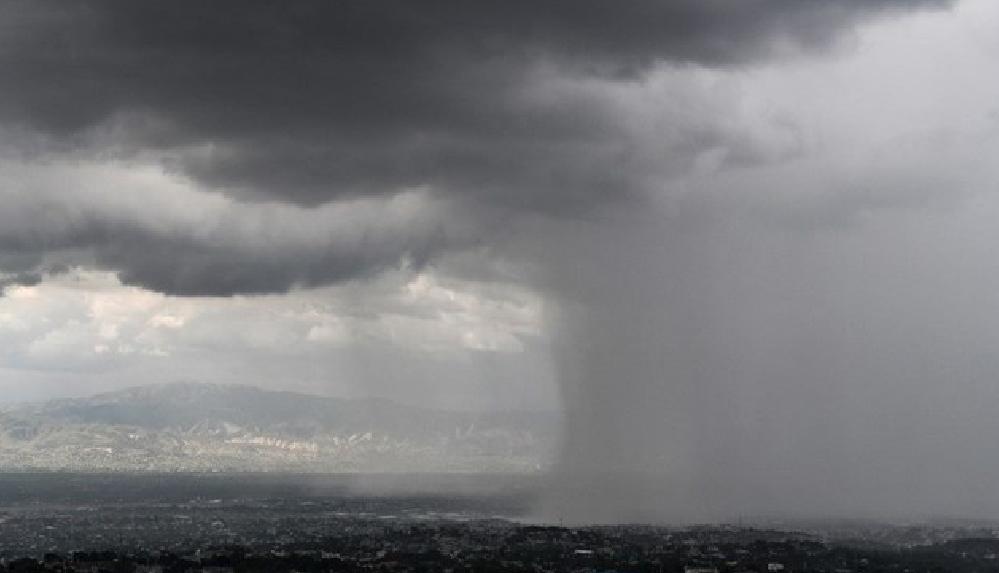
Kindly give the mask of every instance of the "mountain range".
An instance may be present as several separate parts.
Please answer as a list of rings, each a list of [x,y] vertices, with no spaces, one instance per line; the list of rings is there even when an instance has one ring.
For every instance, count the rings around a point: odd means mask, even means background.
[[[0,470],[135,471],[436,472],[535,472],[547,463],[555,446],[558,423],[555,414],[532,412],[464,412],[423,409],[383,399],[348,399],[266,390],[251,386],[187,383],[143,386],[81,398],[56,400],[8,407],[0,411]]]

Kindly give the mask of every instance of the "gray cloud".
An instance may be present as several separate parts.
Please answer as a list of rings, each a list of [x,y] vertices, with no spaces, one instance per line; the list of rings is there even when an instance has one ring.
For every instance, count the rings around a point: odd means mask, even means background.
[[[17,188],[0,191],[0,200],[6,205],[0,213],[0,262],[9,274],[7,281],[20,283],[79,265],[116,270],[123,281],[170,294],[226,296],[235,293],[283,292],[294,287],[309,287],[368,276],[381,270],[404,265],[417,269],[442,248],[471,244],[470,234],[458,211],[417,191],[381,198],[359,199],[309,209],[283,204],[237,203],[218,195],[206,194],[179,183],[149,167],[88,168],[62,164],[42,164],[8,169],[7,176],[19,183]]]
[[[291,6],[243,0],[205,3],[184,1],[137,5],[128,1],[11,2],[0,8],[4,25],[0,47],[0,119],[50,134],[62,145],[99,145],[132,152],[143,147],[171,152],[171,166],[208,186],[233,193],[313,205],[344,197],[393,192],[408,186],[423,185],[531,210],[573,209],[636,190],[648,165],[633,162],[629,137],[611,105],[585,91],[546,93],[561,77],[598,78],[609,82],[634,80],[658,62],[734,66],[777,55],[825,49],[834,43],[843,29],[865,18],[894,10],[947,6],[946,0],[813,1],[763,0],[736,3],[704,0],[640,1],[623,6],[602,2],[466,2],[449,0],[415,3],[389,0],[344,3],[298,2]],[[692,126],[684,139],[687,148],[665,147],[663,156],[679,156],[720,143],[727,135],[720,125]]]
[[[347,3],[303,2],[287,5],[250,1],[136,3],[97,0],[80,2],[7,2],[0,7],[0,126],[5,127],[4,155],[12,162],[64,157],[91,162],[112,159],[159,164],[203,190],[221,191],[233,197],[312,206],[361,197],[387,197],[416,188],[476,205],[470,224],[494,227],[495,209],[576,215],[599,205],[658,189],[664,177],[687,170],[703,152],[724,147],[726,162],[743,165],[771,159],[754,129],[741,129],[723,102],[702,101],[702,93],[665,90],[649,122],[634,121],[635,110],[651,104],[629,100],[628,87],[641,85],[645,73],[661,63],[733,67],[768,57],[825,49],[851,24],[889,11],[949,5],[945,0],[813,2],[774,0],[737,3],[685,0],[635,2],[625,7],[599,2],[506,2],[501,5],[445,0],[414,3],[386,0]],[[93,264],[120,271],[124,280],[177,295],[275,292],[362,276],[406,258],[418,264],[454,243],[452,234],[398,218],[385,227],[371,211],[327,240],[304,245],[262,222],[268,240],[237,240],[225,232],[185,225],[173,229],[150,213],[117,215],[81,204],[70,183],[41,207],[30,189],[8,197],[8,206],[20,219],[0,236],[5,257],[61,258],[59,264]],[[236,208],[207,223],[221,228],[249,215]],[[47,270],[44,265],[26,268],[8,269],[29,278]],[[3,186],[24,187],[8,172]]]

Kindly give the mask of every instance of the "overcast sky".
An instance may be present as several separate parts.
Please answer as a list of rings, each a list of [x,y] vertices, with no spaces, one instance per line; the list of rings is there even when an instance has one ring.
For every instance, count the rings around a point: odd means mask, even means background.
[[[799,510],[828,509],[847,491],[857,512],[879,499],[885,511],[970,511],[999,502],[995,407],[999,406],[999,161],[999,4],[991,0],[755,0],[519,1],[491,3],[462,0],[269,3],[251,1],[32,1],[0,3],[0,389],[5,400],[39,399],[170,380],[234,382],[347,396],[375,395],[444,408],[560,408],[569,412],[563,465],[578,472],[616,466],[704,485],[702,502],[722,490],[776,503],[775,483]],[[725,512],[706,502],[684,507],[691,516]],[[729,497],[717,504],[751,511]]]

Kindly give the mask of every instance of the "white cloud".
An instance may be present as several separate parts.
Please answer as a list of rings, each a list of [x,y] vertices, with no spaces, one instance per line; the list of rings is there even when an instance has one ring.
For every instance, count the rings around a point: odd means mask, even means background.
[[[199,298],[173,297],[121,284],[112,273],[77,269],[30,287],[12,287],[0,301],[0,369],[35,373],[100,372],[107,378],[121,377],[122,385],[146,381],[125,378],[125,373],[146,372],[151,376],[194,377],[205,380],[230,379],[235,363],[238,369],[261,362],[283,365],[284,379],[273,379],[273,372],[260,370],[258,379],[241,377],[240,381],[280,387],[296,386],[296,376],[305,379],[325,376],[321,371],[352,369],[350,356],[359,352],[415,353],[443,368],[462,364],[464,352],[524,353],[524,337],[541,338],[541,303],[537,296],[520,287],[441,278],[431,270],[424,272],[397,271],[370,282],[299,291],[281,295]],[[87,389],[78,386],[71,393],[86,393]],[[328,382],[335,393],[338,380]],[[407,382],[419,386],[420,379]]]

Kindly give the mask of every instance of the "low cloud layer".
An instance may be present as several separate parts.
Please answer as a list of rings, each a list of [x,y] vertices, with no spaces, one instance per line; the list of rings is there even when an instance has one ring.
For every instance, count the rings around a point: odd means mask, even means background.
[[[80,265],[117,270],[124,282],[176,295],[220,295],[283,292],[292,287],[304,288],[367,276],[389,268],[404,266],[418,269],[427,258],[441,248],[468,241],[468,235],[447,208],[418,190],[387,197],[356,199],[309,210],[286,204],[238,203],[219,195],[206,194],[163,175],[157,168],[138,165],[83,166],[70,164],[32,164],[6,167],[9,187],[0,190],[0,200],[6,205],[0,215],[0,254],[9,262],[10,282],[36,283],[33,273],[56,272]]]

